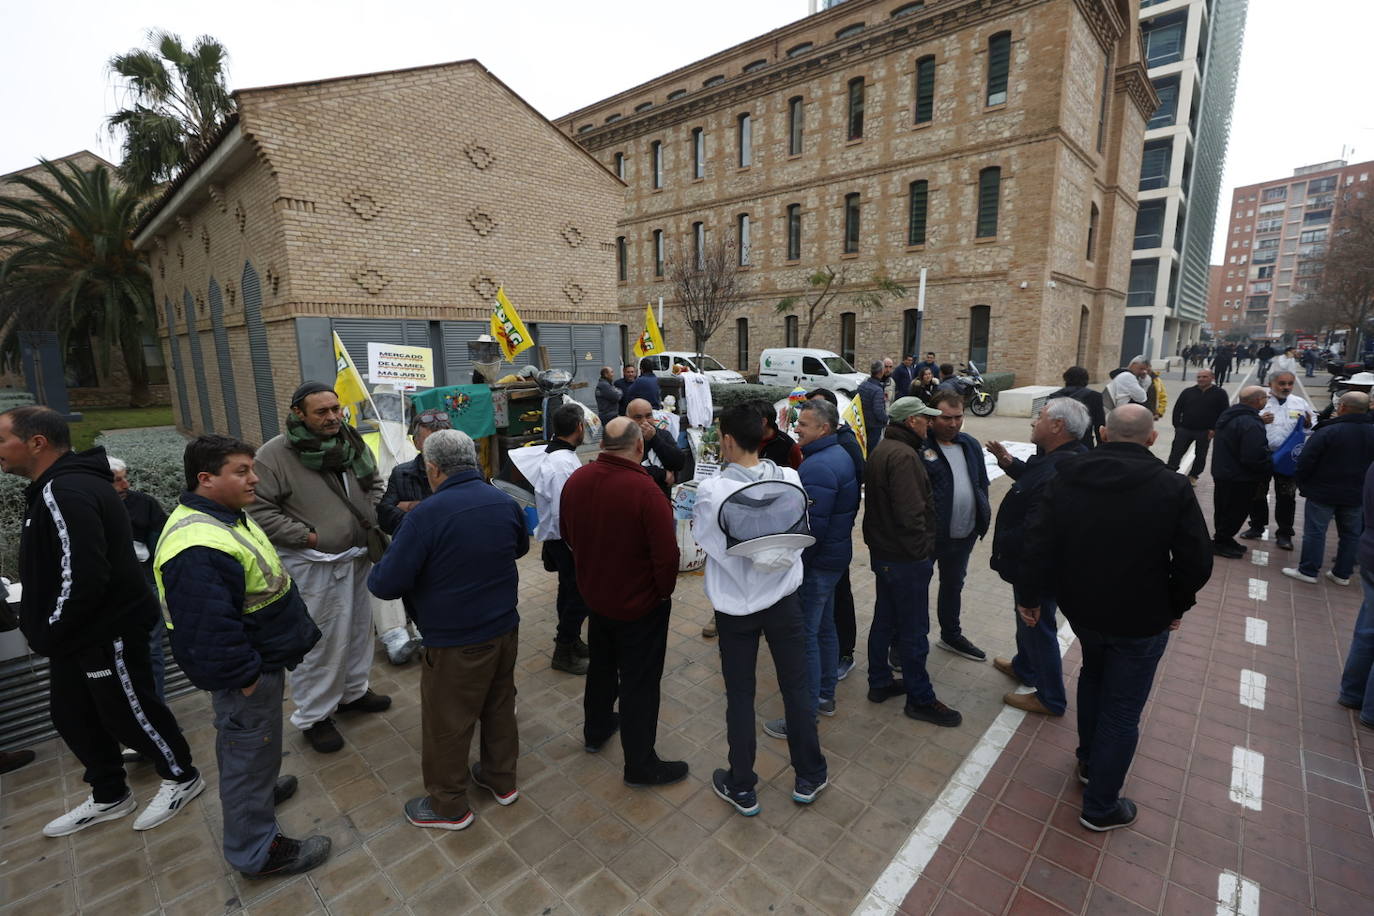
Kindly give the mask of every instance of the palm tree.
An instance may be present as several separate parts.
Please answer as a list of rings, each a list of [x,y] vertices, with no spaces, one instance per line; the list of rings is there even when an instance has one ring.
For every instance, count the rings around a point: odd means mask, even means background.
[[[133,189],[118,184],[103,164],[85,171],[72,163],[60,164],[39,160],[46,174],[40,177],[20,176],[11,179],[29,194],[0,197],[0,326],[5,350],[13,352],[19,330],[58,330],[64,353],[69,343],[97,338],[101,349],[97,353],[101,375],[108,373],[112,345],[119,346],[130,382],[130,404],[140,407],[151,402],[148,370],[144,359],[143,340],[145,329],[155,328],[151,278],[131,239],[141,198]]]
[[[108,69],[125,83],[129,105],[108,117],[107,126],[112,136],[123,133],[123,161],[118,171],[121,180],[142,194],[170,178],[210,146],[236,105],[226,86],[227,53],[224,46],[210,36],[200,36],[188,50],[176,34],[160,30],[148,31],[149,49],[134,49],[110,59]]]

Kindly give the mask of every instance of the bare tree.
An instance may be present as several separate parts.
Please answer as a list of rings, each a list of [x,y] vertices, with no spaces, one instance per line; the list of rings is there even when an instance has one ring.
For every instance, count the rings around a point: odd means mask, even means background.
[[[666,277],[693,333],[695,353],[701,356],[707,342],[733,312],[739,309],[747,295],[742,281],[746,275],[737,268],[747,262],[747,250],[743,255],[738,251],[732,234],[724,233],[704,243],[699,251],[693,250],[683,257],[670,259],[665,268]]]
[[[871,286],[847,292],[851,284],[847,265],[837,269],[827,265],[806,277],[807,288],[804,293],[785,297],[776,304],[776,312],[783,314],[800,309],[805,312],[806,321],[801,340],[802,347],[809,347],[815,328],[825,317],[834,303],[842,297],[851,304],[861,309],[880,308],[886,295],[899,300],[907,295],[906,287],[882,273],[876,273],[870,280]]]
[[[1286,327],[1317,331],[1324,327],[1350,330],[1349,353],[1361,353],[1359,339],[1374,311],[1374,197],[1359,198],[1348,195],[1336,212],[1332,236],[1323,264],[1321,283],[1314,295],[1288,311],[1284,317]]]

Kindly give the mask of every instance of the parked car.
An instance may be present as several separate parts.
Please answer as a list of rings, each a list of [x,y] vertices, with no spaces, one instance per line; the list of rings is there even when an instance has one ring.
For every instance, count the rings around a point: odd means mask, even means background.
[[[826,388],[854,397],[859,384],[868,376],[857,371],[839,355],[827,350],[807,348],[773,348],[763,350],[760,356],[759,383],[789,387]]]
[[[661,377],[671,377],[674,373],[673,366],[682,366],[689,371],[698,372],[706,376],[711,384],[742,384],[747,381],[740,373],[726,368],[716,359],[708,355],[683,352],[668,351],[648,358],[656,361],[655,375]]]

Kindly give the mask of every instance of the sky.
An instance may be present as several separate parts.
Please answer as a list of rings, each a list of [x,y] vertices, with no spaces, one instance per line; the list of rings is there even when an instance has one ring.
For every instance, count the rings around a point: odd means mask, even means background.
[[[86,148],[113,160],[119,149],[103,128],[105,117],[121,105],[120,91],[105,69],[110,56],[141,46],[151,27],[176,32],[187,42],[201,34],[212,35],[230,50],[230,88],[244,88],[422,65],[475,57],[546,116],[554,118],[807,15],[809,0],[693,0],[689,3],[602,4],[544,0],[492,3],[473,0],[392,0],[388,3],[347,0],[235,0],[225,3],[154,0],[69,0],[63,3],[6,3],[0,39],[0,175]],[[1341,158],[1343,146],[1351,162],[1374,159],[1374,106],[1355,107],[1356,87],[1370,83],[1368,36],[1374,31],[1374,4],[1352,0],[1250,0],[1247,24],[1220,207],[1222,217],[1233,187],[1286,176],[1297,166]],[[1218,219],[1213,259],[1219,263],[1224,243],[1225,218]]]

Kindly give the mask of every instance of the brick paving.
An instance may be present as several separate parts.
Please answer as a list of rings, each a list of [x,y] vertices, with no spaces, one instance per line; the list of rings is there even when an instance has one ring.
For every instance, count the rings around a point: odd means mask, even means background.
[[[520,802],[505,809],[476,792],[477,824],[461,833],[420,830],[405,823],[399,807],[419,786],[418,670],[375,663],[374,686],[395,698],[387,714],[342,718],[347,747],[339,755],[315,755],[289,726],[283,770],[301,777],[301,792],[280,810],[288,833],[327,832],[335,841],[333,860],[311,874],[257,884],[230,873],[218,850],[220,816],[208,701],[197,693],[173,703],[212,788],[186,812],[155,830],[135,834],[124,819],[54,841],[38,834],[43,823],[87,794],[76,761],[55,741],[36,747],[40,760],[0,781],[0,907],[7,913],[587,913],[851,913],[929,812],[997,717],[1009,682],[993,669],[932,649],[930,669],[940,697],[965,713],[962,728],[947,730],[906,720],[897,702],[866,703],[862,642],[872,610],[872,578],[859,555],[854,579],[860,622],[860,668],[838,688],[840,715],[820,723],[833,783],[810,809],[792,804],[784,744],[760,735],[761,815],[742,819],[714,797],[705,779],[724,762],[724,702],[715,645],[698,634],[709,614],[698,575],[680,578],[664,679],[659,749],[692,763],[688,781],[659,790],[631,790],[621,784],[618,744],[592,756],[581,749],[581,680],[550,670],[554,582],[533,557],[521,562],[522,647],[517,675],[522,743]],[[1104,836],[1078,826],[1079,787],[1073,775],[1075,648],[1066,659],[1071,714],[1063,719],[1023,717],[899,907],[907,913],[1365,913],[1374,897],[1374,831],[1371,827],[1374,737],[1334,703],[1335,687],[1359,598],[1358,586],[1305,585],[1278,574],[1294,557],[1265,543],[1268,565],[1224,560],[1165,654],[1126,791],[1142,808],[1137,825]],[[965,630],[992,655],[1011,652],[1011,592],[987,569],[987,542],[975,549],[965,596]],[[1232,765],[1238,747],[1264,756],[1261,799],[1255,808],[1231,800]],[[973,435],[1025,440],[1026,420],[994,417],[967,425]],[[759,720],[781,712],[767,654],[760,654]],[[1242,671],[1266,675],[1263,709],[1240,703]],[[157,780],[146,765],[130,771],[135,793],[146,802]],[[1247,907],[1218,908],[1219,885],[1230,880]],[[1265,645],[1246,642],[1247,617],[1266,621]],[[1005,479],[993,483],[994,503],[1008,486]],[[1209,512],[1209,477],[1198,492]]]

